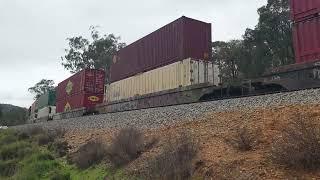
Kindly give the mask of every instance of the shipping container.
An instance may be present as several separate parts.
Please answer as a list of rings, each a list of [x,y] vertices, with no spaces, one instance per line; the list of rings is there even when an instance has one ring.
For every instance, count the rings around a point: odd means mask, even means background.
[[[47,117],[48,119],[52,119],[53,116],[56,112],[56,106],[48,106],[43,108],[42,108],[38,110],[38,118],[45,118]]]
[[[320,17],[316,17],[311,19],[310,19],[296,23],[294,24],[293,35],[296,60],[296,63],[301,63],[315,61],[320,60]]]
[[[36,102],[35,100],[31,106],[31,114],[35,114],[37,109],[36,109],[38,101],[37,103],[37,99]]]
[[[182,61],[176,62],[169,65],[165,66],[143,73],[109,84],[111,85],[106,85],[106,93],[105,102],[110,102],[119,100],[126,99],[137,96],[149,94],[167,90],[175,89],[181,87],[185,87],[194,85],[207,83],[218,86],[220,82],[219,72],[219,68],[211,62],[207,61],[194,60],[194,59],[189,58]]]
[[[57,101],[62,100],[69,96],[72,96],[76,94],[86,93],[93,94],[103,94],[104,92],[105,76],[105,71],[101,70],[91,69],[85,69],[75,74],[69,78],[58,84],[57,91]]]
[[[68,96],[63,99],[57,101],[56,104],[56,109],[57,113],[65,112],[82,108],[88,108],[86,109],[92,108],[96,105],[102,103],[103,101],[103,94],[87,93],[85,93],[81,92],[83,93],[74,94],[70,96]]]
[[[118,81],[140,73],[145,72],[185,59],[190,58],[207,60],[211,60],[211,24],[188,18],[184,16],[150,34],[120,50],[114,58],[111,66],[110,75],[110,82]]]
[[[290,0],[291,12],[291,16],[292,20],[297,21],[305,19],[309,17],[320,13],[320,0]]]
[[[56,93],[53,89],[53,91],[50,91],[40,96],[37,100],[36,110],[37,109],[42,109],[43,107],[50,106],[55,106],[56,100]]]

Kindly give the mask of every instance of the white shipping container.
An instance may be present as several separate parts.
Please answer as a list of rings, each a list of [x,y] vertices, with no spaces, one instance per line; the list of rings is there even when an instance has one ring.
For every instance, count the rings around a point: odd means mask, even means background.
[[[105,102],[111,102],[119,100],[126,99],[137,96],[149,94],[177,88],[181,87],[185,87],[205,83],[218,86],[220,82],[220,72],[218,66],[212,63],[213,62],[194,60],[190,58],[184,60],[146,72],[130,77],[129,78],[106,85]]]
[[[42,118],[47,117],[52,118],[55,113],[56,115],[56,106],[47,106],[49,107],[45,107],[39,110],[38,109],[38,114],[37,118]]]

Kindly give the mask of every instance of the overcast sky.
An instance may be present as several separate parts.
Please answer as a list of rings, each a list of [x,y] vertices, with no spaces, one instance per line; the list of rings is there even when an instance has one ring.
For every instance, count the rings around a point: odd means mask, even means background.
[[[0,0],[0,103],[8,103],[28,108],[33,101],[32,95],[28,93],[27,89],[43,78],[48,79],[53,79],[57,84],[71,75],[61,65],[60,57],[64,55],[64,50],[67,46],[66,42],[66,38],[79,35],[88,36],[90,25],[99,25],[101,33],[106,34],[113,33],[118,36],[121,36],[123,42],[129,44],[168,23],[184,15],[193,18],[212,23],[213,36],[213,41],[220,40],[225,41],[241,37],[247,27],[253,28],[258,22],[257,8],[265,4],[267,0],[134,0],[116,0],[112,1],[108,0]]]

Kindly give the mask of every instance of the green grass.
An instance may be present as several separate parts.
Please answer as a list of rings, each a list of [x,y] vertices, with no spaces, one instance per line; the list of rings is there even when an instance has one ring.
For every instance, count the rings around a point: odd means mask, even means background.
[[[84,170],[82,170],[73,165],[66,163],[65,157],[57,158],[54,152],[50,151],[47,146],[39,146],[34,137],[19,139],[19,133],[9,130],[0,130],[0,179],[7,180],[70,180],[103,180],[107,176],[114,179],[132,179],[125,176],[123,172],[119,170],[115,172],[108,170],[106,166],[102,164],[94,166]]]

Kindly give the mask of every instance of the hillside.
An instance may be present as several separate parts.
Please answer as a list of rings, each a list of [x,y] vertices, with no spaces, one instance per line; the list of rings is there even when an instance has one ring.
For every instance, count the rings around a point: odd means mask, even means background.
[[[317,179],[320,175],[318,171],[309,171],[302,168],[296,169],[280,165],[272,161],[272,150],[276,145],[275,143],[287,128],[290,121],[294,119],[298,114],[304,117],[314,117],[317,121],[320,117],[320,105],[292,105],[269,108],[259,108],[246,111],[238,111],[209,113],[197,121],[184,123],[151,130],[145,129],[144,134],[147,138],[156,137],[159,141],[152,149],[145,152],[138,158],[125,167],[127,173],[140,174],[141,170],[148,169],[148,162],[162,152],[165,147],[182,134],[187,133],[197,141],[199,146],[199,150],[197,158],[193,161],[194,169],[194,178],[205,179],[308,179]],[[118,132],[114,129],[93,129],[95,130],[76,131],[78,130],[68,132],[65,138],[72,147],[71,151],[75,151],[82,145],[94,139],[103,139],[104,142],[110,143],[115,132]],[[247,128],[250,133],[253,133],[256,140],[251,149],[242,151],[230,144],[228,140],[236,138],[238,130],[243,127]]]
[[[27,113],[27,109],[25,108],[20,107],[8,104],[0,104],[0,125],[7,126],[11,126],[24,124],[26,120]]]

